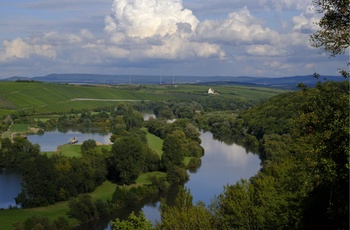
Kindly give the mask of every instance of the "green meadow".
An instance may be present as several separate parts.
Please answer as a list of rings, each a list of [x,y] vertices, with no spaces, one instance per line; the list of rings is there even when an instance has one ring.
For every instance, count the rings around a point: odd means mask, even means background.
[[[70,85],[46,83],[8,82],[0,82],[0,115],[7,115],[17,111],[27,111],[35,114],[67,112],[72,110],[91,109],[112,106],[123,101],[130,103],[134,101],[151,101],[177,99],[191,99],[191,98],[208,96],[207,92],[210,86],[198,85],[156,85],[104,86]],[[235,96],[253,100],[266,99],[278,94],[283,90],[268,88],[247,86],[247,87],[231,85],[214,86],[213,89],[222,96]]]
[[[29,129],[29,125],[27,124],[13,124],[11,127],[11,131],[14,132],[24,132],[24,133],[28,131]]]
[[[159,156],[160,158],[162,154],[162,150],[163,140],[153,134],[152,134],[148,132],[147,133],[147,137],[146,135],[148,143],[148,144],[152,150],[153,149]]]

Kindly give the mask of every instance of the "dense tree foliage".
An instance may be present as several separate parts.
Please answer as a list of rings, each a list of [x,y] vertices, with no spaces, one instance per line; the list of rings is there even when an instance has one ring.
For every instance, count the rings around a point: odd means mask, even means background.
[[[81,153],[84,155],[88,155],[91,151],[93,152],[97,146],[97,144],[95,140],[91,139],[88,140],[83,142],[81,146]]]
[[[108,178],[117,182],[124,184],[130,184],[143,172],[153,171],[158,169],[158,165],[159,161],[158,155],[155,153],[147,146],[138,139],[132,136],[126,136],[118,139],[113,143],[112,148],[110,155],[108,159]]]
[[[165,200],[162,201],[160,209],[161,215],[161,222],[157,223],[157,229],[165,229],[163,230],[172,229],[181,229],[185,230],[200,229],[215,229],[212,224],[212,216],[209,210],[205,208],[204,203],[200,202],[193,206],[192,197],[189,190],[186,190],[181,187],[178,193],[174,205],[170,206],[166,204]]]
[[[118,218],[114,219],[116,220],[112,222],[111,225],[112,230],[153,230],[154,228],[152,222],[146,219],[142,211],[137,216],[133,211],[126,220],[121,220]]]
[[[349,82],[337,83],[330,83],[324,84],[318,84],[313,90],[303,90],[299,92],[305,99],[300,105],[299,109],[300,113],[300,117],[294,123],[299,132],[299,137],[310,146],[311,152],[306,159],[309,164],[309,168],[313,173],[313,188],[309,195],[306,203],[305,218],[305,223],[308,228],[326,227],[329,229],[341,229],[348,228],[349,222],[349,132]],[[323,218],[318,220],[321,215]]]
[[[7,138],[3,139],[1,143],[0,156],[0,167],[3,168],[17,168],[24,160],[28,158],[37,156],[38,155],[40,151],[40,147],[39,145],[30,143],[29,141],[23,138],[19,137],[15,137],[12,142],[9,138]]]
[[[216,229],[349,229],[349,99],[349,82],[338,83],[328,82],[318,84],[315,88],[302,88],[300,91],[279,95],[243,113],[235,119],[229,120],[225,125],[221,125],[222,117],[215,118],[209,117],[204,125],[210,129],[223,134],[227,133],[233,137],[238,136],[244,139],[253,137],[259,146],[263,167],[257,175],[247,180],[243,180],[226,187],[223,193],[218,196],[211,206],[212,220],[212,226]],[[162,216],[166,222],[167,215],[172,216],[176,211],[163,209]],[[178,222],[172,217],[172,226],[183,224],[183,220]],[[180,211],[179,216],[186,215],[187,211]]]
[[[26,220],[22,223],[18,222],[14,224],[13,229],[16,230],[65,230],[70,229],[69,223],[67,219],[64,217],[60,217],[52,222],[46,217],[40,217],[32,216]]]
[[[82,194],[75,198],[71,199],[69,202],[69,206],[70,210],[69,211],[69,215],[73,216],[78,219],[84,222],[85,221],[96,219],[98,218],[98,215],[97,210],[93,202],[92,201],[91,196],[87,194]]]
[[[142,150],[142,143],[138,139],[134,138],[122,138],[116,141],[115,141],[112,147],[111,153],[111,157],[109,159],[109,178],[122,183],[129,184],[133,182],[141,172],[142,164],[144,160],[144,156]]]
[[[245,139],[253,137],[259,146],[263,167],[257,175],[247,180],[242,180],[233,185],[226,186],[223,193],[219,195],[211,205],[211,212],[203,219],[212,221],[206,224],[205,229],[349,229],[349,97],[349,82],[336,83],[332,82],[317,83],[316,88],[302,88],[300,91],[279,95],[241,114],[236,118],[231,119],[226,123],[223,117],[202,119],[203,124],[208,128],[224,135],[226,131],[230,134]],[[162,222],[158,224],[165,229],[175,226],[185,229],[203,210],[193,213],[188,209],[179,209],[175,206],[171,208],[162,208]],[[190,208],[192,204],[189,199],[186,203]]]
[[[27,207],[44,206],[49,204],[53,204],[58,201],[66,200],[70,197],[83,193],[91,192],[104,181],[106,180],[106,168],[105,161],[102,156],[98,155],[90,156],[86,158],[69,158],[57,155],[49,158],[45,155],[38,154],[34,157],[26,158],[21,164],[20,170],[21,172],[23,183],[21,192],[16,198],[16,203],[22,205],[22,207]]]
[[[322,14],[321,20],[317,24],[320,26],[320,30],[319,30],[311,36],[312,45],[318,48],[322,48],[324,51],[328,52],[333,56],[344,53],[349,46],[350,42],[350,4],[349,0],[313,0],[314,5],[318,13]]]

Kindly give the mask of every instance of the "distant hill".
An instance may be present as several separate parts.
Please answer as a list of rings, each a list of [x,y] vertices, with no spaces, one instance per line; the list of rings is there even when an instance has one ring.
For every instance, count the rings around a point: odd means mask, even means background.
[[[296,76],[272,78],[266,78],[242,76],[235,77],[231,76],[158,76],[136,75],[115,75],[89,74],[74,73],[70,74],[50,74],[45,76],[41,76],[29,78],[16,76],[1,80],[4,81],[19,81],[17,80],[26,81],[35,81],[57,83],[84,84],[197,84],[210,85],[235,84],[250,85],[270,87],[285,89],[296,89],[297,84],[302,82],[308,86],[313,86],[319,81],[311,75],[305,76]],[[344,81],[345,79],[339,76],[326,76],[321,78],[318,80],[325,81],[325,80],[332,81]]]

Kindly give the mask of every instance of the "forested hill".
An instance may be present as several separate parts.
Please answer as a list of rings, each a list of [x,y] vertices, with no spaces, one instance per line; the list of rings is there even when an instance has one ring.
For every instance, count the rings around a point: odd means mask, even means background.
[[[302,87],[299,91],[280,94],[244,112],[237,118],[220,122],[211,117],[211,131],[219,136],[229,131],[232,138],[241,139],[250,148],[259,148],[263,167],[259,173],[248,181],[242,181],[233,186],[227,187],[217,202],[217,217],[221,226],[233,226],[242,229],[269,229],[349,229],[349,81],[337,82],[318,83],[315,88]]]
[[[71,74],[50,74],[45,76],[41,76],[29,78],[16,76],[5,79],[2,81],[10,81],[23,80],[60,83],[73,83],[96,84],[190,84],[188,83],[197,84],[245,84],[280,88],[287,89],[296,89],[297,84],[301,82],[309,86],[315,86],[318,80],[311,75],[301,76],[295,76],[272,78],[251,77],[243,76],[238,77],[228,76],[165,76],[157,75],[159,76],[141,75],[114,75],[92,74],[80,74],[75,73]],[[320,80],[343,81],[344,78],[337,76],[322,76]]]

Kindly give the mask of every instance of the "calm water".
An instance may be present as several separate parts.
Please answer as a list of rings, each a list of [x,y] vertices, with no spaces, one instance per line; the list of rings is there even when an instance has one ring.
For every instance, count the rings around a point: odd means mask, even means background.
[[[234,184],[242,178],[247,179],[256,174],[260,168],[260,160],[258,156],[251,153],[247,153],[243,147],[233,144],[231,146],[217,140],[214,140],[212,134],[208,132],[209,133],[202,133],[200,137],[202,141],[201,145],[205,150],[205,154],[202,158],[202,163],[200,168],[194,173],[190,173],[190,180],[185,185],[185,187],[189,188],[193,198],[193,202],[202,201],[209,205],[215,196],[223,192],[224,186],[228,184]],[[148,219],[154,222],[161,219],[158,211],[159,201],[155,204],[151,204],[147,205],[142,209]]]
[[[96,133],[84,133],[77,131],[68,130],[67,132],[60,132],[56,130],[57,131],[52,131],[46,132],[42,135],[28,135],[28,139],[31,143],[35,144],[39,144],[41,148],[41,151],[45,152],[46,151],[56,151],[58,146],[65,144],[67,144],[69,140],[75,137],[79,142],[80,144],[89,139],[92,139],[103,144],[109,144],[110,142],[110,136],[112,135],[105,133],[106,134]]]
[[[220,141],[214,140],[211,133],[202,133],[200,137],[202,141],[202,146],[205,150],[205,154],[202,158],[202,163],[200,168],[195,172],[190,173],[190,180],[184,185],[191,190],[194,203],[200,200],[205,202],[208,206],[210,204],[215,195],[219,195],[223,191],[223,187],[228,184],[233,184],[242,178],[249,178],[257,173],[260,168],[260,160],[258,156],[248,152],[248,154],[244,148],[234,144],[228,145]],[[41,147],[41,151],[55,151],[59,145],[66,144],[71,138],[76,137],[80,143],[91,138],[102,143],[109,143],[110,134],[100,134],[82,133],[74,131],[69,131],[65,133],[61,133],[57,131],[47,132],[43,135],[31,135],[27,138],[33,143],[38,143]],[[9,204],[14,205],[14,198],[20,191],[20,177],[17,173],[13,173],[5,171],[0,171],[0,207],[7,208]],[[155,197],[142,207],[134,207],[134,211],[142,210],[147,218],[155,223],[160,220],[158,209],[159,205],[159,198]],[[109,218],[99,222],[83,226],[81,229],[109,229]],[[121,218],[133,210],[129,210],[122,210],[124,212],[116,215]]]
[[[6,170],[1,170],[0,168],[0,208],[4,208],[5,209],[9,207],[10,205],[12,206],[16,206],[15,201],[14,199],[21,190],[21,186],[20,185],[21,181],[21,177],[18,172],[14,171]]]
[[[63,133],[63,132],[56,131],[52,131],[46,132],[42,135],[28,135],[28,139],[31,143],[35,144],[39,144],[43,152],[48,151],[46,152],[56,151],[59,145],[67,144],[70,139],[76,137],[79,141],[79,143],[83,143],[85,141],[89,139],[93,139],[97,142],[104,144],[110,143],[110,134],[90,133],[83,133],[76,131],[69,130]],[[8,208],[9,205],[14,206],[16,205],[14,199],[21,190],[20,181],[21,183],[21,177],[17,171],[0,170],[0,208]]]

